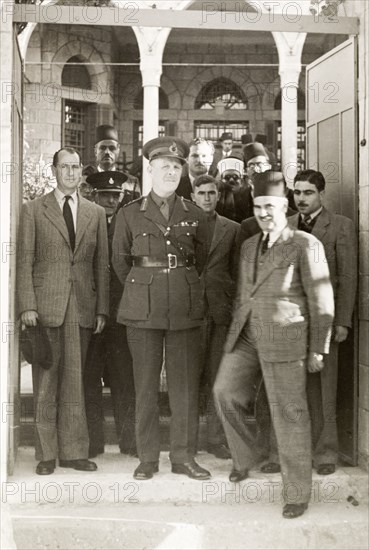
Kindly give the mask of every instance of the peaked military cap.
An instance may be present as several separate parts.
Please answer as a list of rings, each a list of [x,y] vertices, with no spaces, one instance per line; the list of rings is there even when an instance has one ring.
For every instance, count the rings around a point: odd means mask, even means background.
[[[93,187],[94,191],[101,192],[111,191],[118,192],[122,192],[122,185],[128,178],[127,174],[117,171],[104,171],[100,172],[97,172],[90,175],[86,178],[86,182],[90,184]]]
[[[233,140],[233,134],[230,132],[223,132],[219,139],[221,140],[219,141],[229,140]]]
[[[186,142],[175,137],[167,136],[153,139],[146,143],[143,148],[143,154],[150,162],[156,158],[165,157],[176,158],[183,164],[185,164],[189,153],[189,147]]]
[[[117,131],[113,126],[109,125],[101,125],[96,128],[96,138],[95,143],[99,143],[100,141],[109,140],[113,140],[118,142],[118,135]]]
[[[280,172],[268,170],[264,172],[254,174],[252,179],[253,185],[253,192],[254,198],[261,196],[267,196],[286,197],[286,184],[285,179],[282,173]]]
[[[258,156],[263,156],[267,159],[269,159],[268,155],[264,147],[261,143],[257,142],[247,144],[244,148],[243,152],[244,150],[245,163],[249,162],[252,159]]]

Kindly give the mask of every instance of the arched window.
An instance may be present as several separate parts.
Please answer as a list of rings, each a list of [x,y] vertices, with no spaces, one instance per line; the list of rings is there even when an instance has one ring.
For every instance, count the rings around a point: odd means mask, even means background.
[[[164,91],[160,87],[159,90],[159,109],[161,110],[165,109],[169,109],[169,103],[168,98]],[[137,110],[143,110],[143,89],[141,89],[141,90],[137,95],[135,99],[134,105],[134,109]]]
[[[304,92],[299,89],[298,89],[297,93],[298,105],[298,110],[305,110],[305,96]],[[275,100],[274,107],[275,110],[281,110],[282,92],[280,91],[277,96]]]
[[[62,85],[70,87],[86,89],[91,89],[91,81],[89,73],[83,61],[77,56],[72,56],[67,62],[64,66],[62,73]]]
[[[232,110],[248,109],[247,100],[241,89],[231,80],[224,78],[217,78],[204,86],[195,101],[195,109],[199,109],[208,110],[213,109],[218,105],[222,105],[225,109]]]

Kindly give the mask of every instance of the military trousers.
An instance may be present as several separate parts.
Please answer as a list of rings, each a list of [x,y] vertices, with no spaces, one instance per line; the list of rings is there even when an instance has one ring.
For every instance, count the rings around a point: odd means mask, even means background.
[[[268,399],[272,412],[272,421],[275,431],[281,465],[282,481],[281,493],[285,503],[306,503],[310,500],[312,477],[311,450],[311,427],[306,394],[306,365],[304,360],[284,362],[269,362],[262,359],[258,354],[257,343],[245,326],[233,351],[224,355],[219,370],[214,389],[215,402],[219,409],[234,464],[234,468],[239,471],[252,468],[257,463],[256,440],[255,431],[246,423],[248,406],[255,396],[255,384],[260,368],[263,374]]]
[[[51,367],[46,370],[38,365],[32,365],[35,418],[35,440],[36,460],[45,461],[57,459],[68,460],[88,458],[89,439],[86,418],[83,385],[83,367],[92,330],[79,327],[77,305],[75,295],[71,292],[63,325],[59,327],[45,327],[45,332],[50,343],[51,355]]]
[[[135,453],[135,397],[132,360],[127,341],[126,332],[126,327],[115,322],[110,322],[101,333],[92,336],[88,351],[84,376],[86,411],[90,442],[90,454],[104,452],[104,428],[103,394],[102,379],[105,372],[109,380],[117,438],[121,452]]]
[[[198,427],[198,404],[201,352],[201,333],[199,327],[182,330],[177,330],[146,329],[127,326],[127,337],[133,360],[134,381],[136,393],[136,440],[138,454],[141,462],[154,462],[159,460],[160,450],[159,415],[158,395],[160,382],[160,377],[164,355],[171,417],[170,424],[170,459],[172,463],[183,463],[188,462],[194,457]]]

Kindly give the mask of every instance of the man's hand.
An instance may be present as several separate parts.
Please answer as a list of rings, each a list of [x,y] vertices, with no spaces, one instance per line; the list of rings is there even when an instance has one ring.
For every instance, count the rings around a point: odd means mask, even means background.
[[[348,328],[343,326],[335,326],[334,329],[334,341],[338,343],[340,343],[346,340],[348,335]]]
[[[106,323],[106,319],[105,315],[96,315],[95,322],[95,329],[93,333],[94,334],[98,334],[102,332],[104,328]]]
[[[27,326],[29,327],[32,326],[37,326],[38,313],[34,310],[27,310],[29,311],[24,311],[21,315],[21,322]]]
[[[324,365],[324,358],[322,354],[320,354],[313,352],[309,352],[308,361],[307,368],[308,366],[308,372],[313,373],[319,372],[323,369]]]

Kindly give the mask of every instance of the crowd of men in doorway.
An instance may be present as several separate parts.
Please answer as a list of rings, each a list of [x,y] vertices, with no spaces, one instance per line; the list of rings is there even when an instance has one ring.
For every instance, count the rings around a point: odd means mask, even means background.
[[[337,382],[338,344],[346,339],[351,326],[356,290],[355,234],[352,220],[331,212],[324,202],[325,179],[319,171],[305,169],[296,175],[292,189],[288,189],[282,173],[273,169],[273,157],[261,141],[252,141],[246,134],[242,155],[232,150],[232,134],[226,133],[221,137],[222,148],[216,155],[211,141],[195,139],[188,144],[175,137],[156,138],[143,146],[152,182],[150,194],[142,197],[139,178],[116,169],[120,150],[117,132],[111,125],[98,126],[95,149],[96,163],[83,169],[79,154],[68,146],[56,152],[52,164],[58,187],[53,192],[24,204],[20,222],[17,273],[17,297],[20,316],[24,326],[23,349],[32,364],[35,406],[37,475],[51,475],[57,466],[95,472],[97,465],[91,459],[104,452],[102,378],[109,381],[120,452],[140,458],[133,478],[146,481],[159,471],[160,446],[158,392],[164,363],[171,412],[169,456],[173,473],[199,480],[210,479],[211,473],[197,463],[200,385],[206,392],[207,450],[220,459],[232,459],[233,466],[228,479],[234,484],[248,478],[250,470],[259,464],[264,473],[282,473],[285,518],[299,517],[307,508],[311,493],[312,463],[320,475],[333,474],[337,465],[338,447],[335,406]],[[246,420],[257,393],[259,397],[256,434]]]

